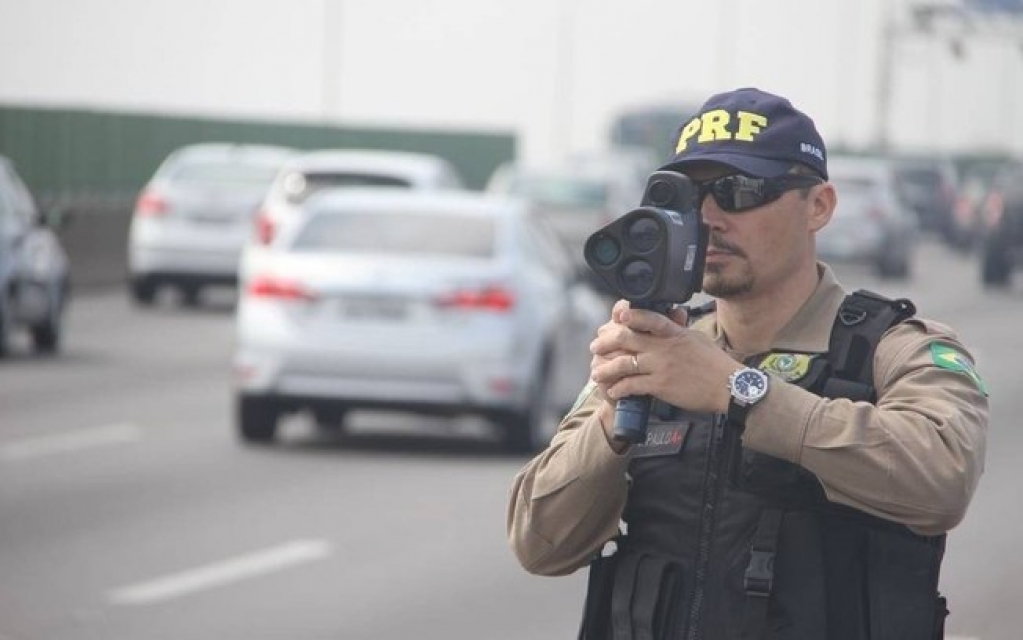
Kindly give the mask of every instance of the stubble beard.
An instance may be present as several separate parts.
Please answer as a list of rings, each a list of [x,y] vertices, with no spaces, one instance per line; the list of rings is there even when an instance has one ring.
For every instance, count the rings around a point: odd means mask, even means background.
[[[722,265],[706,265],[703,280],[703,291],[709,295],[721,299],[726,299],[740,297],[752,291],[755,281],[753,274],[749,271],[748,265],[743,264],[741,272],[730,278],[725,275]]]

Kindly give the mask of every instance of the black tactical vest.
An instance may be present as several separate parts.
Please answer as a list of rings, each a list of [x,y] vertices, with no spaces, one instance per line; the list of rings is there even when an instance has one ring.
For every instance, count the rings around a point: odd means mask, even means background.
[[[720,416],[697,415],[655,401],[646,443],[635,448],[629,470],[632,484],[623,516],[627,531],[615,541],[616,552],[592,562],[581,640],[734,640],[929,640],[942,637],[946,609],[937,589],[945,536],[922,537],[897,524],[827,501],[815,475],[797,465],[741,447],[741,430]],[[802,367],[795,371],[791,381],[820,396],[874,402],[872,363],[875,346],[887,328],[913,315],[915,309],[908,300],[889,300],[863,290],[847,297],[836,316],[828,354],[792,354]],[[765,354],[746,364],[756,366],[764,362]]]

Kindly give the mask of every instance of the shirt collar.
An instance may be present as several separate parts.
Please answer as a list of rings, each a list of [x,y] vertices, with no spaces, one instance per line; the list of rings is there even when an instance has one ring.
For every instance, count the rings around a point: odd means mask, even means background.
[[[772,351],[818,353],[828,352],[831,332],[836,314],[844,299],[846,294],[831,268],[823,263],[818,263],[819,281],[815,290],[793,317],[780,331],[772,346]],[[701,318],[694,324],[694,328],[708,334],[721,346],[725,346],[725,337],[714,312],[713,313]]]

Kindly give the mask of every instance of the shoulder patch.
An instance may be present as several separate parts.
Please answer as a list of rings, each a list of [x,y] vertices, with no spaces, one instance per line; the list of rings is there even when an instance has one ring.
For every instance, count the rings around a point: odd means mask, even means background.
[[[988,393],[985,384],[977,372],[974,365],[969,358],[959,351],[949,346],[936,342],[932,342],[930,349],[934,364],[940,368],[963,374],[970,378],[981,392],[987,397]]]
[[[806,376],[809,370],[812,359],[817,356],[812,354],[796,353],[771,353],[760,362],[759,368],[763,371],[771,374],[787,382],[794,382],[800,380]]]

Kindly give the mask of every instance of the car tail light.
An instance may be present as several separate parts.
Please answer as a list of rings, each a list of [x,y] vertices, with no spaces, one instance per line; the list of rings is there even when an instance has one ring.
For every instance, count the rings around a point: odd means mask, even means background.
[[[1000,194],[996,192],[992,192],[986,197],[984,205],[984,217],[987,228],[992,229],[998,226],[1004,210],[1004,202]]]
[[[141,217],[160,217],[166,215],[170,210],[168,201],[163,196],[152,190],[145,190],[139,197],[136,203],[135,210],[135,215]]]
[[[262,245],[269,245],[273,240],[276,229],[275,224],[266,211],[259,211],[256,216],[254,221],[255,229],[255,234],[257,242]]]
[[[955,218],[962,223],[966,223],[969,221],[971,210],[970,200],[966,197],[958,197],[954,208]]]
[[[514,394],[517,388],[516,382],[512,378],[504,377],[493,377],[488,380],[488,388],[494,393],[500,396],[508,397]]]
[[[317,295],[301,284],[295,281],[268,276],[257,276],[252,279],[245,290],[250,297],[309,302],[316,300]]]
[[[513,308],[515,301],[513,293],[506,288],[498,286],[492,286],[477,290],[467,289],[460,290],[440,296],[437,300],[437,305],[443,308],[504,312]]]

